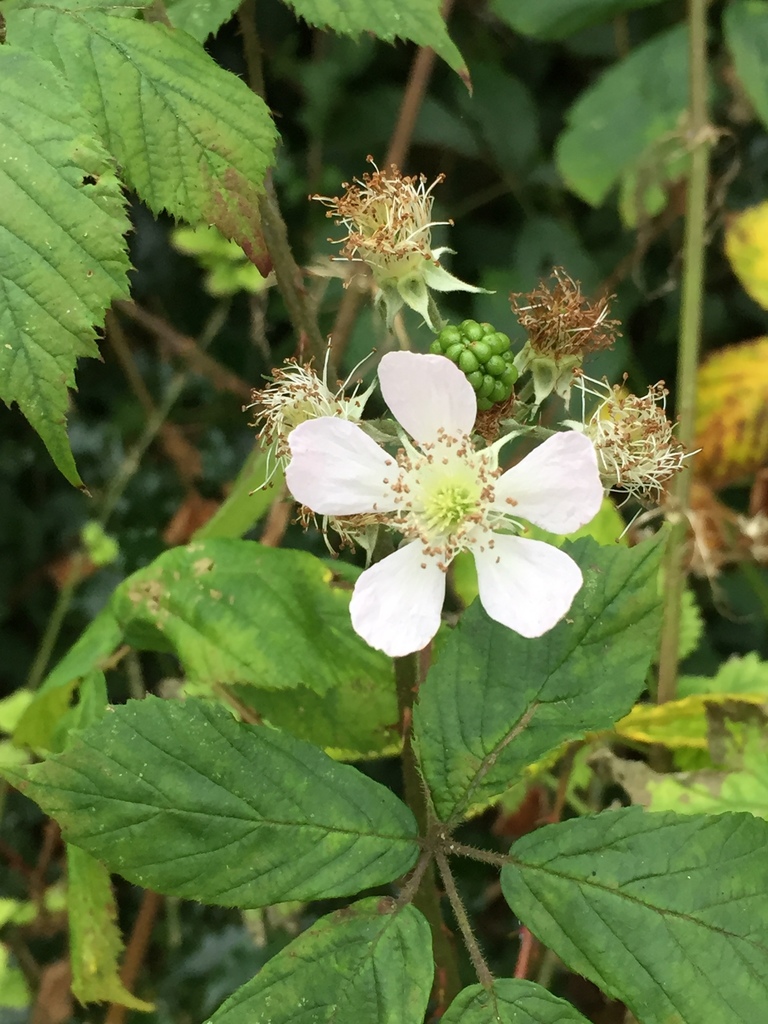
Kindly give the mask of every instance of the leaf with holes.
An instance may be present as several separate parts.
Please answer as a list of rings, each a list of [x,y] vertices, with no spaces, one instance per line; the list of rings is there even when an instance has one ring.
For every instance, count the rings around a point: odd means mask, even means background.
[[[275,730],[238,723],[221,706],[191,698],[183,703],[150,697],[112,709],[103,719],[74,737],[65,751],[29,768],[3,771],[24,792],[60,823],[66,841],[82,848],[131,881],[161,893],[227,906],[258,907],[288,900],[304,900],[347,895],[388,882],[410,870],[419,854],[415,822],[409,809],[389,791],[349,766],[338,764],[311,745]]]
[[[630,549],[622,547],[601,547],[589,538],[573,543],[567,550],[580,566],[586,580],[567,617],[541,640],[528,640],[488,618],[475,601],[446,642],[420,691],[414,714],[414,732],[422,767],[439,816],[454,819],[502,794],[526,768],[565,741],[580,738],[588,732],[608,728],[627,713],[645,685],[645,676],[655,652],[660,619],[659,563],[664,543],[650,541]]]
[[[572,970],[590,979],[609,995],[625,1002],[642,1024],[753,1024],[763,1018],[768,982],[768,872],[765,851],[768,841],[768,823],[745,814],[688,817],[629,808],[545,827],[519,840],[511,850],[512,863],[502,869],[502,886],[505,897],[521,921]]]
[[[211,1018],[207,1024],[290,1024],[298,1019],[317,1024],[422,1024],[434,975],[429,925],[419,911],[409,904],[398,910],[390,898],[365,899],[321,919],[272,958],[260,972],[231,996]]]
[[[692,461],[698,479],[715,488],[724,487],[749,477],[768,463],[768,337],[763,337],[720,349],[707,357],[699,370],[697,393],[696,446],[701,449]]]
[[[409,40],[420,46],[432,48],[468,85],[469,74],[462,56],[450,38],[440,12],[442,0],[409,0],[408,4],[399,0],[377,0],[376,4],[365,0],[346,0],[342,5],[336,0],[286,0],[298,16],[312,25],[322,29],[327,28],[340,34],[355,36],[370,33],[387,42],[393,42],[397,38]]]
[[[31,54],[0,46],[0,260],[0,398],[8,404],[15,403],[40,435],[56,465],[72,484],[81,484],[66,434],[67,388],[74,386],[74,369],[78,357],[99,355],[93,336],[112,300],[127,295],[128,260],[123,237],[128,227],[120,185],[113,164],[72,91],[54,69]]]
[[[220,68],[196,41],[181,31],[124,16],[125,8],[87,9],[69,0],[18,0],[7,12],[8,40],[33,51],[63,71],[121,168],[127,182],[156,214],[164,211],[192,223],[215,224],[227,237],[235,239],[253,262],[266,272],[268,265],[261,235],[259,209],[266,171],[272,160],[276,132],[265,104],[236,76]]]

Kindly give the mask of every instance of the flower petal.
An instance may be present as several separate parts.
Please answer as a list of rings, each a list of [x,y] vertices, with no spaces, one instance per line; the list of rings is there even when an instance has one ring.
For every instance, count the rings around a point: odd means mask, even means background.
[[[302,423],[291,432],[288,438],[292,459],[286,470],[286,482],[295,499],[317,513],[327,515],[347,515],[378,511],[390,511],[395,508],[394,493],[384,481],[388,478],[396,479],[398,471],[395,461],[356,424],[336,417],[323,417]]]
[[[446,575],[439,567],[436,559],[423,556],[421,541],[415,541],[406,545],[362,573],[355,586],[350,605],[351,620],[354,629],[369,645],[393,657],[408,654],[421,649],[427,645],[439,628],[446,584]]]
[[[496,483],[494,506],[497,510],[526,519],[540,527],[555,533],[569,533],[588,523],[599,511],[603,496],[603,488],[599,474],[595,450],[590,440],[582,434],[570,431],[557,433],[546,440],[518,464],[505,472]]]
[[[512,536],[496,534],[493,548],[485,547],[482,552],[478,547],[473,550],[477,567],[479,596],[483,606],[490,617],[527,638],[537,637],[553,628],[569,609],[583,582],[582,572],[572,558],[557,548],[546,543]]]
[[[435,442],[441,429],[453,436],[470,433],[476,417],[477,407],[475,393],[462,371],[443,355],[426,355],[403,351],[387,353],[380,362],[378,372],[383,398],[397,420],[418,444]]]

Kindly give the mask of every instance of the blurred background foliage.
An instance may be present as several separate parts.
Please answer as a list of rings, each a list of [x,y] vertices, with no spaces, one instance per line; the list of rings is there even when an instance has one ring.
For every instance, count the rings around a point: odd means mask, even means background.
[[[622,320],[622,338],[585,367],[591,375],[618,381],[625,370],[636,393],[663,378],[674,395],[686,167],[687,58],[683,0],[455,0],[448,25],[472,75],[473,94],[446,64],[436,61],[410,137],[403,172],[447,176],[436,192],[435,218],[455,223],[435,230],[435,243],[455,249],[449,269],[493,294],[451,293],[440,306],[449,320],[484,319],[521,342],[507,295],[530,290],[559,265],[590,295],[613,292],[612,315]],[[278,288],[260,278],[232,243],[155,218],[133,198],[131,246],[133,300],[110,313],[98,361],[81,361],[69,419],[72,449],[90,494],[79,493],[60,476],[34,432],[16,411],[0,408],[0,646],[0,697],[9,697],[67,650],[125,576],[205,528],[324,552],[322,538],[293,526],[277,485],[213,519],[226,497],[255,487],[262,471],[245,407],[272,367],[300,352]],[[687,675],[712,677],[732,653],[768,659],[768,582],[763,535],[744,539],[738,515],[756,523],[767,502],[759,473],[768,449],[768,214],[763,203],[768,177],[768,87],[756,76],[740,18],[754,3],[710,4],[712,155],[699,432],[703,450],[696,460],[695,506],[701,535],[692,586],[706,626],[688,647]],[[339,375],[346,375],[371,351],[394,343],[364,303],[351,326],[336,322],[344,300],[345,263],[332,262],[334,228],[310,194],[340,195],[342,182],[364,173],[368,154],[383,165],[417,56],[413,46],[344,38],[310,29],[278,0],[259,0],[254,8],[267,100],[282,136],[272,180],[324,335],[338,328]],[[143,989],[157,1003],[154,1013],[130,1019],[196,1024],[317,911],[302,909],[245,915],[166,900],[146,959]],[[5,797],[0,852],[0,909],[3,940],[28,978],[50,977],[67,946],[55,893],[56,845],[33,805],[12,794]],[[510,914],[478,865],[462,881],[495,970],[508,975],[521,949]],[[523,802],[467,826],[469,842],[493,826],[500,845],[541,817],[547,791],[533,786]],[[112,701],[136,692],[137,672],[150,689],[179,671],[170,655],[125,659],[110,678]],[[29,1017],[22,982],[0,967],[9,994],[0,1021],[92,1019],[86,1011],[49,999],[47,1016]],[[246,67],[239,21],[233,17],[206,44],[220,65],[241,76]],[[587,983],[565,977],[559,987],[595,1023],[624,1020]],[[120,923],[130,929],[142,895],[119,882]],[[431,337],[408,312],[398,331],[425,351]],[[8,701],[0,705],[0,730],[11,732],[21,710]],[[396,786],[396,768],[385,760],[370,770]],[[56,631],[49,626],[54,610],[66,610]]]

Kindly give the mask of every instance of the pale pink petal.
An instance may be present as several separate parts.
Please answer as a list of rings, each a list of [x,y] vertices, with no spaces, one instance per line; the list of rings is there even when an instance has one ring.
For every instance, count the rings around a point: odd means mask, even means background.
[[[475,393],[462,371],[445,356],[398,351],[386,354],[380,362],[378,372],[382,394],[387,405],[397,420],[417,443],[435,442],[441,428],[452,436],[470,433],[476,417],[477,407]]]
[[[526,637],[537,637],[553,628],[569,609],[583,582],[582,574],[576,563],[562,551],[546,543],[517,537],[495,534],[493,548],[487,547],[481,552],[477,546],[473,551],[477,568],[479,596],[483,606],[490,617]]]
[[[446,584],[446,575],[439,567],[436,559],[423,556],[421,541],[409,543],[362,573],[355,586],[350,605],[351,620],[354,630],[372,647],[383,651],[391,657],[401,656],[420,650],[427,645],[439,628]]]
[[[494,508],[519,517],[553,533],[571,533],[587,523],[599,512],[603,497],[603,487],[600,479],[594,447],[587,437],[575,431],[559,432],[550,437],[524,458],[519,464],[508,470],[496,481]]]
[[[288,438],[292,458],[286,470],[286,479],[289,489],[296,500],[318,514],[331,515],[347,515],[377,511],[390,511],[395,508],[394,493],[384,480],[396,481],[398,470],[395,461],[356,424],[339,418],[323,417],[302,423],[291,432]]]

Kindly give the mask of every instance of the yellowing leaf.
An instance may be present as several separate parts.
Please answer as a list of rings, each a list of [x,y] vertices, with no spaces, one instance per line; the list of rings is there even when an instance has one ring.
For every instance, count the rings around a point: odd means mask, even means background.
[[[69,883],[69,909],[71,956],[73,977],[72,986],[73,992],[81,1003],[107,1001],[143,1012],[149,1012],[154,1009],[153,1005],[135,997],[125,987],[119,977],[117,961],[124,947],[116,920],[117,914],[108,869],[82,849],[67,845],[67,859]]]
[[[681,748],[694,748],[706,750],[708,746],[708,731],[707,706],[737,702],[761,706],[765,701],[765,694],[732,694],[708,693],[697,694],[661,705],[638,705],[616,725],[616,732],[621,736],[634,742],[661,744],[671,749]]]
[[[698,478],[713,487],[722,487],[749,476],[768,463],[768,336],[720,349],[705,360],[699,372],[696,446],[702,449],[692,460]],[[768,306],[768,251],[767,247],[765,295]]]
[[[725,249],[734,271],[748,294],[764,308],[768,308],[768,202],[764,202],[747,210],[731,219],[728,225],[725,238]]]

